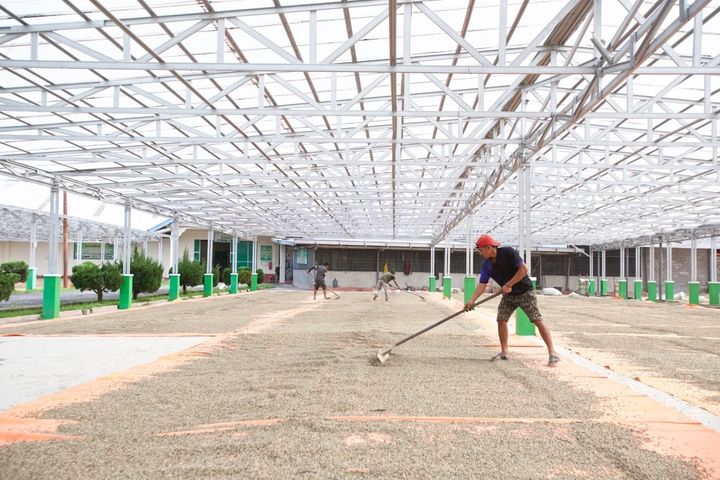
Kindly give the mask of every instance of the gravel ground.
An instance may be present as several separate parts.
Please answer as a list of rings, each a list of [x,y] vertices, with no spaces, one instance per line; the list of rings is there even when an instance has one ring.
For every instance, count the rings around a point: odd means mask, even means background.
[[[639,448],[643,438],[627,428],[600,420],[607,409],[594,394],[561,381],[546,368],[530,368],[520,352],[510,362],[488,363],[496,348],[484,346],[496,340],[478,336],[479,315],[464,316],[397,348],[386,364],[377,367],[372,360],[378,350],[452,312],[450,305],[432,301],[421,303],[413,296],[394,294],[389,303],[371,301],[370,294],[343,292],[337,301],[318,300],[313,309],[307,292],[267,292],[253,295],[174,304],[162,309],[138,310],[128,315],[83,319],[81,327],[56,321],[32,333],[67,333],[75,327],[84,332],[159,333],[234,331],[256,317],[297,307],[301,312],[257,334],[236,334],[223,348],[164,374],[148,378],[90,402],[70,405],[45,412],[43,417],[77,421],[61,427],[58,433],[83,436],[80,440],[18,443],[0,448],[0,479],[116,478],[402,478],[617,479],[702,478],[702,473],[689,463]],[[495,307],[487,305],[481,310],[489,315]],[[245,422],[269,419],[264,425]]]
[[[662,389],[692,403],[702,402],[702,406],[720,416],[720,310],[673,304],[656,304],[649,302],[621,301],[607,298],[540,297],[540,303],[544,316],[551,322],[553,334],[566,346],[572,348],[582,355],[603,364],[610,362],[612,367],[631,377],[638,377],[647,383],[656,384]]]

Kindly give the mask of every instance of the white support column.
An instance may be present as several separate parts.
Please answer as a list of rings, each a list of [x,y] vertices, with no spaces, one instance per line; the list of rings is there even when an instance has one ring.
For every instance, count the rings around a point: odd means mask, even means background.
[[[214,231],[211,226],[208,230],[207,243],[206,266],[206,274],[213,274],[213,249],[214,235]]]
[[[48,262],[47,275],[57,275],[58,271],[57,265],[58,261],[58,235],[59,213],[59,185],[57,179],[55,179],[51,187],[50,204],[50,209],[48,221]]]
[[[449,240],[445,242],[444,260],[444,264],[443,275],[449,277],[450,277],[450,263],[451,265],[450,257],[451,253],[450,251]]]
[[[626,248],[622,247],[619,249],[620,253],[620,278],[621,280],[626,279],[625,268],[625,249]]]
[[[671,282],[673,278],[672,273],[672,244],[669,238],[668,239],[666,249],[666,281]]]
[[[637,279],[641,279],[642,277],[641,264],[641,249],[639,246],[635,248],[635,278]]]
[[[126,202],[124,210],[123,246],[123,253],[122,257],[123,265],[123,275],[130,275],[131,249],[131,203]]]
[[[100,259],[101,263],[105,263],[106,247],[106,242],[104,238],[100,240]]]
[[[78,234],[78,235],[76,243],[76,265],[78,265],[82,264],[83,250],[83,229],[79,227]]]
[[[257,266],[258,246],[257,244],[258,240],[256,235],[253,239],[252,260],[252,273],[255,273],[257,270]]]
[[[518,200],[518,253],[525,261],[525,241],[526,237],[525,226],[525,184],[524,177],[525,173],[523,168],[519,168],[516,173],[517,177],[516,182],[517,186]]]
[[[710,282],[718,282],[717,271],[717,254],[716,237],[711,235],[710,240],[710,250],[709,254],[710,258]]]
[[[238,274],[237,267],[237,261],[238,249],[237,247],[238,243],[238,239],[237,234],[234,234],[232,238],[231,253],[231,273]]]
[[[531,230],[532,220],[531,215],[532,197],[531,193],[532,189],[533,170],[532,159],[528,159],[529,165],[526,169],[525,178],[525,222],[525,255],[524,259],[528,271],[527,275],[532,278],[532,243]]]
[[[465,265],[466,271],[466,275],[468,276],[472,275],[471,264],[472,253],[472,249],[471,244],[472,244],[471,231],[471,225],[470,218],[466,219],[467,224],[466,247]]]
[[[146,256],[148,256],[148,241],[147,237],[143,239],[143,254]]]
[[[430,247],[430,276],[435,276],[435,246]]]
[[[503,66],[506,62],[506,51],[507,29],[507,0],[500,0],[499,4],[498,45],[499,45],[498,52],[498,65]]]
[[[283,244],[281,244],[280,247],[279,259],[280,273],[279,283],[285,283],[286,279],[285,261],[286,253],[286,246]]]
[[[179,251],[179,228],[178,221],[179,220],[175,219],[172,225],[171,234],[171,261],[172,269],[173,273],[178,274],[178,264],[180,255]]]
[[[317,33],[317,11],[312,9],[309,13],[309,47],[308,58],[309,64],[315,64],[316,62]]]
[[[690,282],[697,282],[697,242],[695,233],[693,230],[691,238],[691,243],[690,274]]]
[[[164,269],[163,246],[163,242],[164,236],[160,235],[158,240],[158,244],[157,257],[158,261],[163,268],[163,277],[164,275]]]
[[[652,241],[648,253],[648,262],[647,281],[655,281],[655,259],[654,244]]]
[[[37,229],[37,215],[33,213],[30,233],[29,258],[29,268],[36,269],[36,257],[37,241],[36,237]]]
[[[601,253],[601,280],[606,278],[606,250],[602,250]]]
[[[592,246],[590,246],[589,251],[590,256],[589,257],[589,273],[588,277],[592,279],[593,277],[594,279],[594,251]]]
[[[113,240],[113,261],[117,261],[119,258],[121,254],[120,249],[120,240],[118,235],[117,232],[116,233]]]

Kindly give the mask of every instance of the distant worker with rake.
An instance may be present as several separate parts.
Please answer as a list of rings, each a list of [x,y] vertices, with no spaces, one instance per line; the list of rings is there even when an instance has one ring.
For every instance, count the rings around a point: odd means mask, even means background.
[[[392,281],[399,290],[400,288],[395,278],[395,271],[391,270],[392,271],[386,272],[380,276],[374,292],[373,300],[376,300],[379,294],[381,289],[384,290],[385,300],[386,302],[389,301],[388,291],[389,283]]]
[[[498,332],[501,347],[501,351],[490,360],[508,360],[508,320],[517,308],[521,308],[538,330],[548,349],[549,357],[547,366],[554,366],[559,362],[559,358],[554,349],[549,329],[544,324],[537,303],[537,299],[532,289],[532,284],[527,274],[529,270],[516,250],[511,247],[501,247],[499,243],[488,234],[484,234],[477,239],[476,246],[484,260],[481,267],[479,282],[470,300],[465,306],[466,311],[471,310],[478,297],[484,293],[491,277],[502,287],[502,299],[499,305],[497,314]]]
[[[325,276],[327,275],[329,268],[329,263],[327,262],[322,265],[316,265],[306,271],[309,275],[315,269],[314,286],[314,291],[313,300],[315,300],[319,288],[322,288],[324,297],[325,299],[329,299],[327,295],[327,287],[325,281]]]

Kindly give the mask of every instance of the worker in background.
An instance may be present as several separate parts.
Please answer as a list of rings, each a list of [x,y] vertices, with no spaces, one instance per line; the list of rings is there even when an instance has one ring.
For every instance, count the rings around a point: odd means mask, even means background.
[[[314,284],[314,292],[313,299],[315,300],[319,288],[322,288],[324,297],[325,299],[329,299],[327,295],[327,287],[325,281],[325,277],[328,272],[329,268],[329,263],[326,262],[322,265],[316,265],[306,271],[309,275],[315,269]]]
[[[380,276],[374,292],[373,300],[376,300],[379,294],[381,289],[384,290],[385,300],[386,302],[389,301],[388,291],[390,282],[393,282],[398,289],[401,289],[395,278],[395,271],[391,270],[391,271],[384,273]]]

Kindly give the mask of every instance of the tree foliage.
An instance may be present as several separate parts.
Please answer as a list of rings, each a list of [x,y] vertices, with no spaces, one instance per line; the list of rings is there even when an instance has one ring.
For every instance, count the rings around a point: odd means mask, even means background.
[[[26,262],[22,261],[13,261],[11,262],[7,262],[0,264],[0,273],[5,274],[9,274],[13,273],[19,275],[19,282],[25,282],[27,279],[27,275],[29,266]]]
[[[183,288],[183,293],[186,293],[188,287],[193,287],[202,284],[203,280],[204,270],[203,266],[200,261],[191,260],[187,249],[185,249],[182,259],[178,263],[178,272],[180,275],[180,284]]]
[[[14,286],[16,282],[20,281],[20,276],[15,273],[0,273],[0,301],[7,301],[14,290]]]
[[[163,266],[156,260],[146,256],[144,252],[140,251],[136,248],[132,254],[130,271],[133,276],[133,299],[136,299],[139,293],[155,293],[160,287],[162,282]]]
[[[73,267],[70,279],[74,286],[81,291],[92,291],[97,294],[98,302],[102,301],[104,292],[116,291],[120,288],[122,281],[121,267],[119,263],[113,262],[105,262],[101,267],[91,262],[85,262]]]

